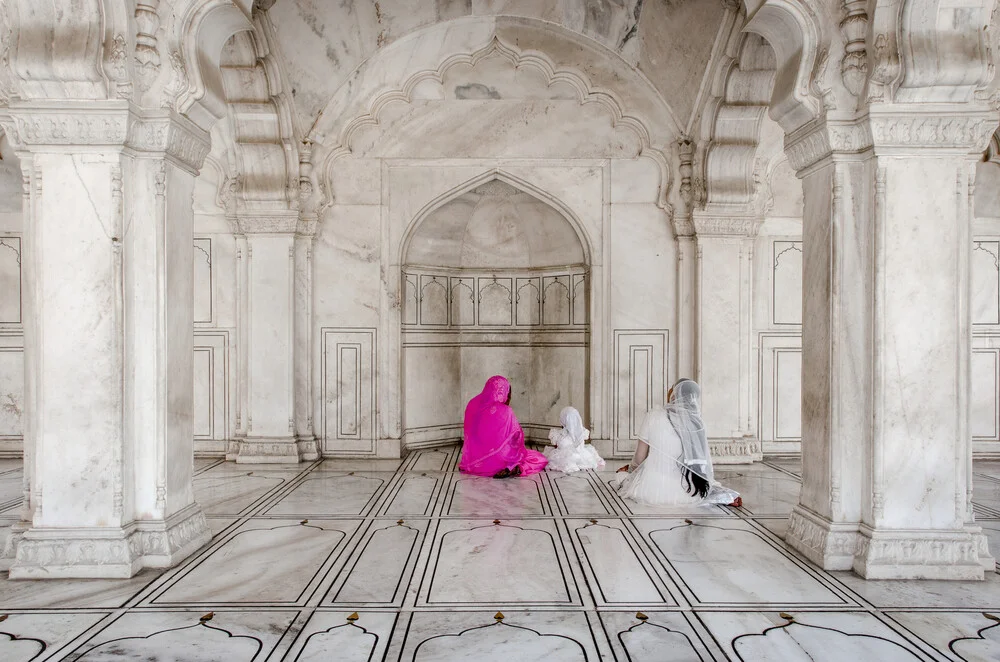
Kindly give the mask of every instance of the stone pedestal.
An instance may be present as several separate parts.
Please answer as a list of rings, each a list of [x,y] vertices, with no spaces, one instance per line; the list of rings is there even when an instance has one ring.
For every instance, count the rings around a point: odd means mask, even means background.
[[[752,218],[719,215],[716,211],[695,211],[694,226],[697,233],[697,306],[697,380],[702,388],[702,409],[714,463],[719,464],[754,462],[762,459],[761,445],[754,432],[750,408],[752,376],[751,337],[751,313],[752,241],[759,222]]]
[[[208,135],[173,114],[139,115],[123,102],[58,103],[50,105],[12,106],[8,131],[31,156],[23,160],[30,190],[24,237],[29,292],[26,334],[31,336],[25,374],[31,374],[27,444],[31,495],[25,514],[31,521],[12,546],[11,578],[66,577],[130,577],[142,567],[173,565],[210,540],[211,534],[192,493],[192,212],[190,197],[195,175],[208,149]]]
[[[296,463],[319,458],[316,441],[309,434],[301,439],[297,433],[296,418],[296,249],[295,231],[299,213],[292,211],[268,216],[242,216],[237,219],[239,229],[245,235],[246,247],[241,256],[241,311],[245,317],[241,330],[245,334],[241,341],[241,365],[246,367],[240,383],[244,384],[242,412],[245,435],[236,440],[235,461],[239,463]]]

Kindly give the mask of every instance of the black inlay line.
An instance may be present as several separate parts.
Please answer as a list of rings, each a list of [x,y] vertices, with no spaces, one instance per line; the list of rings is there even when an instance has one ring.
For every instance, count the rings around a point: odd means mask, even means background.
[[[364,517],[373,505],[386,485],[386,481],[380,478],[361,475],[356,472],[347,472],[341,475],[332,475],[313,477],[304,477],[294,488],[283,495],[280,499],[273,503],[264,512],[268,514],[285,515],[290,517],[305,516],[341,515],[353,517]],[[377,481],[379,484],[374,490],[366,502],[357,513],[349,513],[345,512],[337,513],[312,512],[308,511],[297,511],[286,513],[273,513],[272,511],[283,503],[309,482],[314,481],[322,481],[339,480],[345,478],[352,478]]]
[[[379,637],[375,632],[369,632],[366,628],[357,625],[353,620],[349,622],[320,631],[315,632],[309,635],[300,651],[296,655],[295,659],[296,661],[307,651],[311,639],[315,636],[323,634],[328,634],[335,630],[343,628],[354,628],[366,635],[373,637],[373,641],[369,655],[367,659],[371,662],[378,647]]]
[[[483,603],[451,602],[438,602],[430,600],[445,540],[451,533],[468,533],[479,529],[494,528],[505,528],[539,532],[548,536],[551,544],[553,553],[561,576],[563,580],[567,598],[565,601],[519,601],[503,603],[504,604],[533,605],[575,605],[566,576],[567,568],[563,567],[562,561],[559,557],[558,547],[555,542],[555,537],[549,532],[542,529],[527,528],[504,524],[489,524],[474,527],[454,529],[446,532],[436,541],[437,553],[434,557],[433,568],[425,600],[425,604],[429,606],[440,606],[478,604]],[[582,605],[582,598],[577,601]]]
[[[766,637],[769,632],[776,630],[781,630],[789,628],[792,626],[835,632],[847,637],[879,640],[892,645],[908,653],[915,659],[919,660],[922,658],[913,652],[914,651],[890,639],[876,635],[850,633],[834,628],[801,623],[796,620],[790,620],[783,625],[769,627],[759,633],[746,633],[738,636],[732,639],[731,644],[732,650],[741,662],[747,662],[737,648],[738,642],[742,639],[747,639],[757,637]]]
[[[258,637],[247,635],[235,635],[226,629],[210,625],[206,622],[199,622],[199,623],[188,626],[160,630],[145,636],[141,636],[123,637],[110,640],[94,646],[88,649],[79,656],[75,658],[77,662],[84,660],[91,653],[106,646],[117,643],[127,641],[149,640],[159,635],[184,630],[192,629],[202,627],[224,633],[230,638],[235,639],[245,639],[255,641],[258,649],[250,660],[255,660],[260,654],[263,648],[263,642]]]
[[[580,537],[580,532],[589,528],[601,528],[619,533],[622,541],[632,554],[639,566],[662,601],[666,603],[666,598],[648,570],[631,545],[624,531],[620,529],[602,524],[589,523],[573,530],[579,542],[580,548],[594,578],[603,603],[609,605],[649,604],[649,600],[645,602],[637,601],[619,602],[609,601],[606,596],[600,579],[587,551],[587,546]]]
[[[397,482],[387,494],[384,505],[379,509],[379,516],[419,516],[428,517],[432,516],[434,507],[436,504],[436,497],[442,482],[438,477],[428,476],[425,471],[419,474],[406,476]],[[425,479],[432,480],[433,484],[428,495],[426,504],[422,513],[406,512],[402,510],[392,510],[393,505],[405,488],[409,480]]]
[[[653,623],[648,620],[641,620],[640,622],[623,631],[618,632],[617,636],[628,662],[640,662],[634,661],[624,640],[624,635],[634,632],[637,628],[646,627],[658,628],[670,633],[678,634],[686,640],[689,646],[700,662],[704,662],[704,658],[694,645],[690,638],[683,632]]]
[[[563,515],[568,517],[573,516],[592,515],[596,514],[601,515],[611,515],[612,511],[608,507],[601,495],[595,490],[593,485],[587,476],[581,475],[566,474],[551,480],[557,498],[557,502]],[[596,511],[584,512],[571,512],[567,504],[566,498],[560,481],[575,481],[575,484],[579,484],[579,481],[583,481],[593,497],[598,503],[604,512],[602,513]]]
[[[1000,625],[1000,620],[993,616],[988,617],[992,622],[992,624],[979,629],[974,637],[967,637],[955,638],[950,641],[948,645],[949,650],[963,661],[967,661],[968,659],[955,649],[955,645],[963,641],[975,641],[977,640],[988,641],[983,635],[986,631],[996,628]],[[985,612],[983,616],[987,616]]]
[[[679,524],[666,529],[656,529],[651,531],[646,535],[658,550],[663,560],[674,572],[678,576],[679,580],[699,604],[710,604],[720,606],[737,606],[758,605],[763,606],[777,604],[791,606],[797,606],[801,604],[824,604],[816,601],[800,602],[782,601],[778,602],[742,601],[734,602],[722,601],[705,603],[697,594],[674,565],[664,549],[657,544],[653,537],[654,533],[667,533],[686,526],[718,529],[722,531],[744,533],[756,537],[780,556],[794,565],[798,570],[811,579],[843,604],[850,604],[844,598],[801,565],[798,560],[784,553],[779,547],[755,530],[750,530],[735,528],[728,528],[695,522]]]
[[[339,596],[355,570],[367,552],[369,547],[377,534],[383,531],[391,531],[401,527],[416,532],[405,560],[399,568],[400,572],[392,595],[389,600],[380,600],[364,602],[358,602],[358,604],[394,604],[407,574],[407,569],[423,537],[423,531],[404,524],[398,524],[394,526],[388,526],[373,530],[367,537],[361,550],[350,567],[341,571],[343,580],[336,593],[330,600],[330,604],[336,604]]]
[[[30,662],[39,658],[48,648],[47,644],[42,640],[31,637],[21,637],[12,633],[0,631],[0,636],[7,636],[9,642],[31,642],[38,645],[40,647],[37,653],[36,653],[25,662]]]
[[[415,648],[411,659],[416,662],[417,656],[422,646],[431,641],[444,638],[459,638],[470,632],[496,627],[505,627],[516,629],[524,630],[532,633],[539,637],[547,637],[558,638],[575,643],[579,648],[585,662],[590,659],[583,644],[575,639],[566,635],[552,634],[544,634],[526,626],[511,625],[501,620],[496,620],[494,623],[468,628],[456,634],[446,634],[438,635],[422,640]],[[409,635],[409,628],[406,634]]]
[[[323,560],[319,563],[317,568],[306,582],[298,597],[292,600],[272,600],[262,604],[289,605],[297,605],[302,601],[303,597],[330,560],[339,550],[343,553],[344,543],[350,538],[348,533],[338,529],[328,529],[303,522],[296,524],[291,524],[267,528],[251,528],[238,532],[227,539],[210,552],[199,558],[197,562],[185,568],[185,572],[176,574],[170,582],[163,586],[155,596],[149,599],[150,604],[189,605],[203,605],[207,604],[230,605],[236,605],[259,604],[255,602],[240,602],[230,603],[218,601],[190,601],[176,602],[170,601],[160,602],[165,594],[221,550],[237,539],[240,535],[265,531],[273,531],[285,528],[310,528],[329,533],[338,533],[340,537]]]
[[[255,471],[250,471],[227,475],[218,475],[207,472],[194,477],[192,482],[193,486],[198,481],[228,481],[245,477],[251,477],[255,479],[278,480],[278,484],[268,487],[258,496],[254,498],[245,506],[241,510],[233,512],[219,512],[205,513],[217,516],[229,515],[238,517],[256,510],[272,496],[280,490],[287,481],[285,477],[270,476],[259,474]],[[213,509],[222,504],[203,506],[204,509]],[[231,501],[228,497],[225,501]]]

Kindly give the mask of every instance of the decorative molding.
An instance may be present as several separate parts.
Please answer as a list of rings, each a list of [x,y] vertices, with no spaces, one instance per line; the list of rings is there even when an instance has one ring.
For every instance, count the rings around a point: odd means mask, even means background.
[[[157,11],[160,0],[137,0],[134,15],[136,27],[136,41],[134,57],[139,88],[144,91],[149,89],[159,73],[161,64],[156,34],[160,26],[160,19]]]
[[[845,87],[854,97],[859,97],[864,88],[866,82],[868,69],[868,58],[866,48],[866,39],[868,28],[868,15],[866,9],[867,4],[866,0],[844,0],[843,9],[846,14],[844,18],[840,23],[840,29],[845,41],[844,49],[845,53],[841,63],[841,77]]]
[[[858,546],[857,524],[831,522],[800,507],[796,506],[791,513],[785,539],[788,544],[825,570],[847,570],[851,569]]]
[[[785,138],[785,149],[790,165],[796,172],[800,172],[834,153],[858,154],[872,147],[873,142],[869,123],[864,119],[853,122],[813,122]]]
[[[273,214],[263,214],[259,215],[253,214],[238,214],[235,218],[236,229],[242,234],[295,234],[299,226],[300,220],[298,212],[291,210],[287,212],[277,212]]]
[[[870,114],[871,134],[876,148],[890,147],[919,148],[940,148],[961,150],[967,152],[982,152],[986,150],[997,123],[995,114],[991,112],[970,112],[968,113],[943,113],[930,115],[921,113],[884,115],[878,114]]]
[[[930,579],[983,580],[984,571],[979,559],[979,543],[970,532],[963,530],[948,531],[932,530],[880,530],[861,524],[853,569],[862,577],[868,579]]]
[[[58,105],[14,105],[9,110],[18,142],[30,146],[65,145],[120,145],[125,141],[129,126],[129,112],[125,100],[106,102],[93,101],[83,105],[63,101]]]
[[[128,64],[128,44],[125,36],[119,33],[113,39],[108,54],[107,65],[105,69],[115,86],[115,94],[118,99],[132,99],[133,85],[130,80]]]
[[[163,114],[158,116],[142,117],[138,116],[130,123],[125,145],[136,151],[142,152],[163,153],[179,162],[195,173],[200,170],[211,147],[209,134],[187,120],[173,114]]]
[[[755,462],[763,459],[762,445],[760,440],[755,437],[743,437],[728,439],[709,439],[709,445],[713,462],[718,465],[723,464],[738,464]]]
[[[703,215],[695,213],[693,220],[693,228],[698,237],[711,236],[736,236],[755,237],[764,219],[752,217]]]

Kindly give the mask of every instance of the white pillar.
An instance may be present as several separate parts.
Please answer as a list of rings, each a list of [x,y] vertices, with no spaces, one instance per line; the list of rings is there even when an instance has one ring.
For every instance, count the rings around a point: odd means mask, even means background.
[[[298,211],[290,211],[281,215],[237,217],[237,222],[246,240],[246,252],[243,256],[245,275],[242,291],[245,320],[241,327],[246,336],[240,340],[246,369],[241,381],[246,385],[243,420],[246,435],[237,439],[236,461],[240,463],[295,463],[318,458],[315,439],[299,439],[296,426],[296,232]]]
[[[33,449],[31,525],[18,542],[10,578],[69,577],[129,577],[142,568],[173,565],[210,540],[210,531],[192,493],[192,311],[191,194],[195,175],[209,147],[207,134],[174,115],[139,116],[123,102],[89,102],[79,106],[12,106],[13,131],[30,152],[31,199],[25,225],[25,259],[29,261],[28,334],[32,335],[28,366],[32,408],[26,411]]]
[[[811,127],[787,140],[790,159],[804,180],[803,492],[789,524],[788,542],[827,569],[852,569],[871,579],[982,579],[985,565],[991,566],[979,529],[972,522],[968,487],[970,358],[969,255],[971,248],[969,194],[976,152],[996,123],[990,114],[935,107],[871,107],[868,121]]]
[[[714,462],[718,464],[748,462],[762,459],[761,444],[751,424],[752,358],[751,354],[752,244],[759,222],[754,218],[716,215],[710,212],[695,211],[694,224],[697,235],[697,378],[702,388],[702,409]]]

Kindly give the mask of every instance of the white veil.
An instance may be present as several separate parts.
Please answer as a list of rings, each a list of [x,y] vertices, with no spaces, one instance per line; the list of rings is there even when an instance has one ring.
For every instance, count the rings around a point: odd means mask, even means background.
[[[577,409],[568,405],[560,412],[560,421],[574,442],[574,447],[578,448],[583,445],[590,435],[589,430],[583,426],[582,418]]]
[[[689,379],[681,379],[673,387],[671,395],[665,409],[668,417],[681,442],[682,453],[678,460],[684,469],[704,479],[711,486],[714,482],[714,475],[704,423],[701,417],[700,400],[701,390],[697,383]]]

